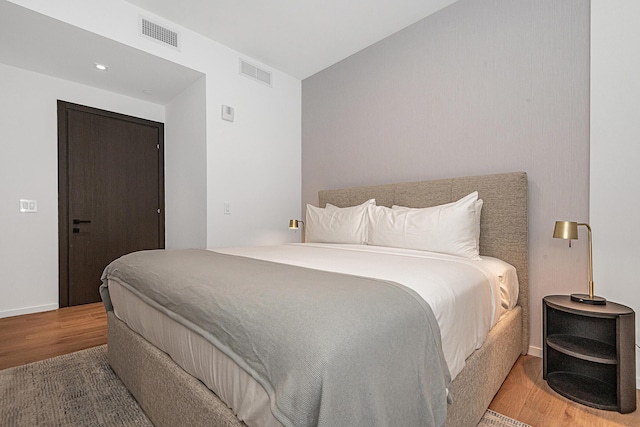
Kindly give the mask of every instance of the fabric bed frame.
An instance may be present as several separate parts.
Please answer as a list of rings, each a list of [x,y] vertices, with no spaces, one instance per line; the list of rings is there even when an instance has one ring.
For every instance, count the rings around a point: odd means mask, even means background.
[[[520,354],[527,354],[529,340],[528,267],[528,186],[526,172],[500,174],[324,191],[319,191],[319,206],[330,203],[340,207],[353,206],[374,197],[378,205],[392,206],[427,207],[455,201],[476,189],[484,201],[481,220],[480,254],[502,259],[516,267],[519,283],[518,305],[491,330],[483,346],[467,358],[465,367],[452,383],[451,392],[455,402],[448,407],[446,426],[455,427],[476,426],[497,391]],[[108,356],[111,366],[156,426],[174,426],[178,425],[236,427],[245,426],[219,398],[199,381],[180,368],[172,359],[129,328],[112,313],[108,312]]]

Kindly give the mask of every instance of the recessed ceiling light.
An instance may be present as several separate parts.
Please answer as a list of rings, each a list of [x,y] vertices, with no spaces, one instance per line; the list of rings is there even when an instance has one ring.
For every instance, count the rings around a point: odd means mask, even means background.
[[[148,90],[144,89],[146,90],[142,90],[143,93],[147,95],[152,95],[152,92]]]
[[[108,66],[99,63],[95,63],[94,65],[96,69],[100,70],[101,71],[108,71]]]

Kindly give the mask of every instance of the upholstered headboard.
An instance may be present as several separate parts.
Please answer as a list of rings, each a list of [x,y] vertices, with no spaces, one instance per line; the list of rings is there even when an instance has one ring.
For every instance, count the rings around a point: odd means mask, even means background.
[[[523,353],[527,353],[529,344],[528,261],[528,182],[526,173],[522,172],[509,173],[384,185],[319,191],[319,207],[329,203],[341,207],[346,207],[360,204],[375,197],[377,205],[390,207],[396,205],[418,208],[438,205],[455,201],[474,191],[478,191],[479,197],[484,200],[481,219],[480,254],[501,259],[513,265],[517,271],[520,289],[518,303],[522,308],[523,320],[522,331]]]

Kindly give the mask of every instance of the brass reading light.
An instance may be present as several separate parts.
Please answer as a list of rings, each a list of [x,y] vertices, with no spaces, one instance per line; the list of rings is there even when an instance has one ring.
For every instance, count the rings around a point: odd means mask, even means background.
[[[289,228],[291,229],[298,230],[300,223],[303,227],[304,226],[304,222],[300,220],[292,219],[290,219],[289,224]]]
[[[569,247],[571,247],[571,240],[578,240],[578,226],[585,226],[588,231],[589,263],[589,294],[571,294],[571,300],[578,302],[595,305],[602,305],[606,304],[606,299],[595,295],[594,294],[593,270],[592,263],[592,232],[591,227],[587,224],[568,221],[556,221],[553,236],[554,238],[569,239]]]

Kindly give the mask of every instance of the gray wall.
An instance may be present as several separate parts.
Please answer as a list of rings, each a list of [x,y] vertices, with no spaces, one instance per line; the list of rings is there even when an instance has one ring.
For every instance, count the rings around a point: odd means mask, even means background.
[[[461,0],[447,8],[303,81],[302,112],[302,203],[317,203],[317,191],[323,189],[523,170],[529,175],[531,336],[532,354],[538,354],[541,346],[541,298],[546,294],[586,292],[586,260],[581,246],[569,251],[565,241],[551,239],[554,221],[559,219],[588,220],[589,188],[589,0]]]

